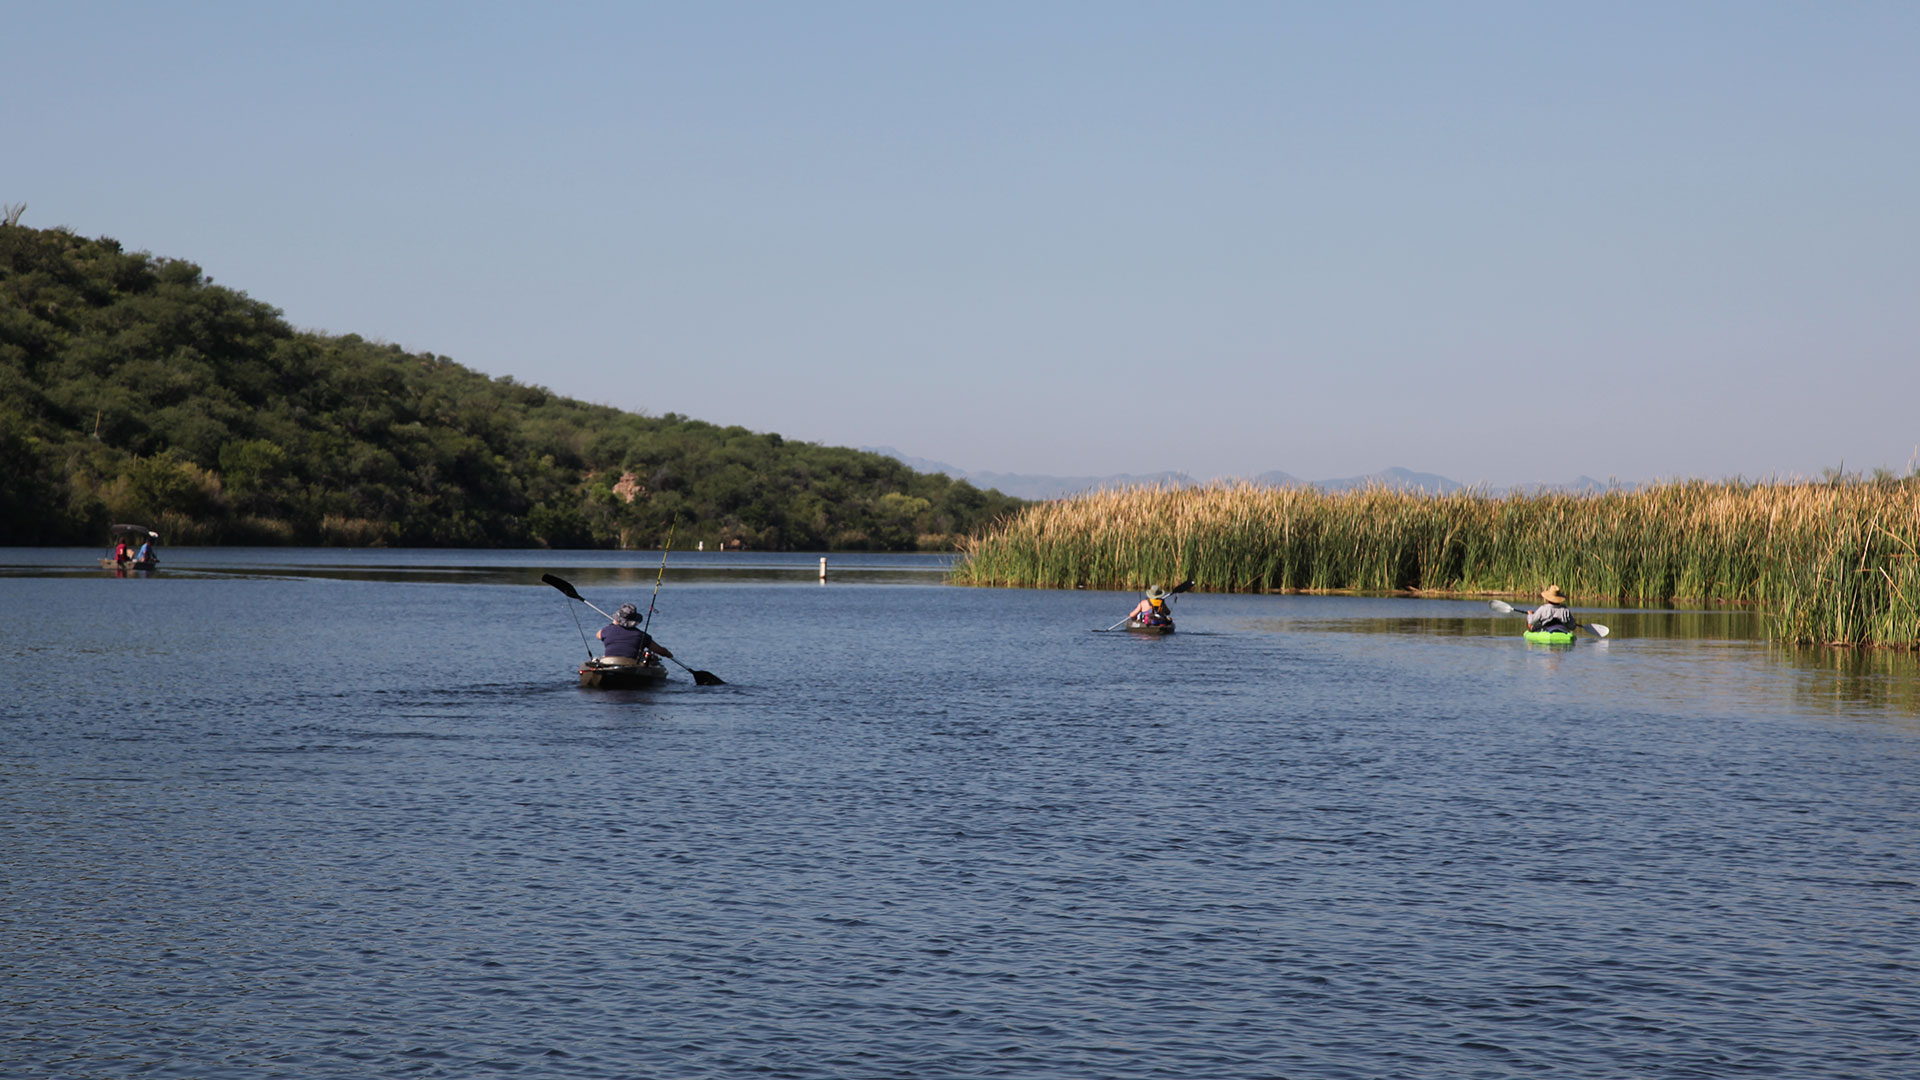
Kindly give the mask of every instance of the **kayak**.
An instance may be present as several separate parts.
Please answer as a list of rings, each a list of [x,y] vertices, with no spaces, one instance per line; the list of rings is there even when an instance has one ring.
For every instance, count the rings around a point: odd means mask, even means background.
[[[1576,633],[1562,630],[1545,631],[1528,630],[1523,635],[1526,641],[1538,644],[1571,645],[1577,640]]]
[[[579,685],[584,688],[611,689],[629,689],[653,687],[667,680],[667,668],[656,659],[650,657],[647,662],[635,665],[619,665],[603,664],[597,660],[589,660],[578,668]]]
[[[1144,623],[1137,619],[1129,618],[1125,624],[1125,630],[1132,632],[1146,634],[1171,634],[1175,628],[1172,622],[1153,624]]]

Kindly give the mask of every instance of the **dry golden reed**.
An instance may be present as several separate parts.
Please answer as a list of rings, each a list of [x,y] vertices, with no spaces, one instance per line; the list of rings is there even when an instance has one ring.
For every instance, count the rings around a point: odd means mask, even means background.
[[[968,540],[954,578],[958,583],[990,586],[1129,588],[1190,578],[1206,590],[1532,594],[1547,583],[1559,583],[1583,602],[1742,602],[1766,612],[1778,640],[1807,643],[1920,646],[1920,478],[1813,483],[1677,482],[1601,493],[1427,494],[1379,486],[1334,494],[1311,488],[1226,484],[1195,488],[1133,487],[1038,504]]]

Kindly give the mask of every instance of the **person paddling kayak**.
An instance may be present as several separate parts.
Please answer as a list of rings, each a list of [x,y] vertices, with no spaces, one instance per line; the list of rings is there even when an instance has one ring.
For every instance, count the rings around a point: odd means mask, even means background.
[[[1542,603],[1527,614],[1527,630],[1533,631],[1574,633],[1577,628],[1577,624],[1568,605],[1569,599],[1557,585],[1549,585],[1540,594]]]
[[[1170,624],[1172,621],[1166,598],[1170,594],[1159,585],[1153,585],[1148,588],[1142,601],[1129,613],[1128,618],[1136,621],[1144,626],[1158,626]]]
[[[643,652],[671,659],[674,655],[640,628],[638,608],[628,602],[617,609],[614,621],[599,630],[596,635],[605,645],[602,662],[621,666],[641,664]]]

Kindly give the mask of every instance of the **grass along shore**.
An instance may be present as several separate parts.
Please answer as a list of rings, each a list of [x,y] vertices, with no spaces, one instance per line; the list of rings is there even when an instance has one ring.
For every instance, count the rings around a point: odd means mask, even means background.
[[[1498,497],[1468,492],[1434,496],[1380,487],[1342,493],[1236,484],[1182,489],[1133,487],[1033,505],[966,542],[953,581],[980,586],[1131,588],[1192,578],[1204,590],[1532,595],[1547,583],[1559,583],[1579,604],[1681,601],[1740,603],[1764,612],[1775,640],[1802,643],[1920,647],[1920,483],[1920,476],[1787,484],[1688,481],[1594,494],[1549,493]]]

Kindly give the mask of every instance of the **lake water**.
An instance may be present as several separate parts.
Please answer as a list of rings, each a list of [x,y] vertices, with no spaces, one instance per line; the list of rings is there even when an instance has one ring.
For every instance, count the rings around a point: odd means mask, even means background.
[[[121,580],[88,568],[97,551],[0,550],[0,1074],[9,1077],[1292,1077],[1908,1077],[1920,1075],[1920,681],[1909,656],[1794,652],[1765,644],[1746,614],[1581,610],[1615,634],[1562,649],[1526,645],[1483,601],[1184,595],[1172,637],[1103,633],[1137,598],[1119,593],[968,590],[938,584],[941,559],[834,556],[823,586],[814,556],[674,555],[652,629],[682,660],[727,682],[614,693],[578,689],[572,671],[599,619],[538,580],[556,572],[602,608],[649,601],[658,554],[168,550],[158,576]]]

